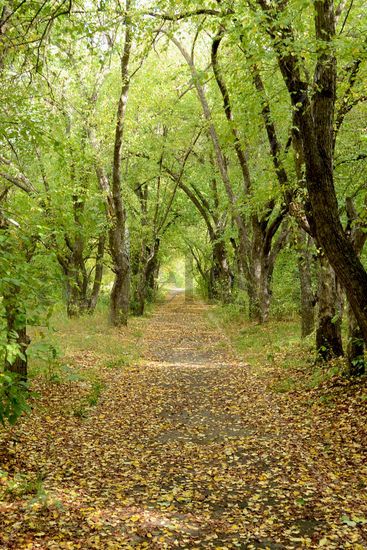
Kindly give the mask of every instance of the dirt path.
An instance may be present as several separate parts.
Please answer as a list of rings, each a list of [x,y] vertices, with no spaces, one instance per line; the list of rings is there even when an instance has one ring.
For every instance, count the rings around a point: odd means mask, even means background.
[[[3,528],[0,533],[0,548],[82,548],[120,549],[127,548],[243,549],[260,548],[367,548],[364,524],[350,519],[354,515],[367,517],[367,508],[359,474],[353,465],[311,437],[312,411],[308,415],[266,391],[263,381],[246,365],[238,362],[225,338],[207,319],[208,307],[200,303],[186,304],[182,295],[178,294],[156,310],[141,341],[143,358],[138,366],[104,372],[106,387],[102,399],[91,415],[84,419],[67,416],[63,419],[36,416],[16,440],[14,452],[26,468],[42,473],[42,489],[46,494],[25,507],[20,500],[3,504]],[[23,505],[17,522],[13,517]],[[343,515],[355,526],[346,524]]]

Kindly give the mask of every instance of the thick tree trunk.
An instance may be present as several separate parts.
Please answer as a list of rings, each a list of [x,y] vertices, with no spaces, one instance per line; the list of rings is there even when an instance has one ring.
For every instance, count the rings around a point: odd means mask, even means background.
[[[297,55],[298,48],[295,44],[295,34],[292,28],[284,23],[282,17],[285,4],[275,10],[272,3],[261,0],[257,0],[266,15],[267,29],[273,40],[273,44],[278,57],[279,67],[289,92],[294,112],[294,125],[299,129],[305,165],[305,178],[309,199],[308,219],[314,236],[324,251],[346,293],[349,302],[356,317],[365,341],[367,341],[367,274],[356,252],[344,231],[341,223],[333,176],[334,122],[336,91],[336,78],[337,70],[333,42],[335,38],[335,17],[333,0],[318,0],[314,2],[317,59],[311,98],[308,83],[303,80],[301,69],[304,63]]]
[[[157,290],[157,281],[159,270],[159,259],[158,252],[159,254],[160,239],[156,239],[156,244],[154,248],[154,253],[148,262],[146,273],[146,295],[151,302],[154,298],[155,294]]]
[[[152,259],[148,262],[146,280],[146,289],[147,299],[153,301],[155,296],[158,289],[158,280],[160,268],[159,250],[160,244],[160,239],[157,239],[155,252]]]
[[[133,311],[135,315],[142,316],[144,313],[146,303],[150,290],[154,293],[154,280],[157,262],[160,240],[157,238],[154,244],[149,250],[143,243],[142,256],[139,263],[138,281],[136,287]]]
[[[147,282],[144,276],[142,275],[139,280],[138,283],[135,294],[135,297],[133,305],[133,314],[138,316],[142,316],[144,315],[146,299],[146,288]]]
[[[81,313],[79,289],[78,290],[77,285],[73,277],[68,274],[66,277],[66,302],[67,314],[69,318],[78,317]]]
[[[336,216],[337,208],[337,204],[330,204],[331,201],[324,196],[315,189],[322,180],[318,179],[316,173],[311,185],[314,189],[311,199],[316,231],[317,239],[321,244],[328,258],[343,286],[362,331],[365,340],[367,341],[367,275],[359,259],[352,246],[345,235],[338,216]],[[328,181],[331,178],[325,172],[319,176]]]
[[[66,296],[66,302],[67,314],[69,318],[77,317],[83,314],[87,310],[88,304],[87,290],[88,290],[87,284],[85,284],[84,275],[81,271],[79,266],[74,264],[72,258],[66,267],[63,265],[64,276],[65,274]]]
[[[158,290],[159,286],[158,280],[159,278],[160,268],[161,266],[160,261],[157,257],[157,259],[154,266],[148,279],[148,286],[153,296],[155,295]]]
[[[343,355],[343,351],[341,331],[341,320],[337,306],[338,297],[335,272],[330,265],[327,258],[322,254],[320,257],[319,281],[318,302],[318,326],[316,332],[316,349],[320,358],[326,361]]]
[[[365,346],[363,335],[356,318],[349,303],[347,307],[348,317],[348,334],[347,357],[350,376],[358,376],[364,374],[365,370],[365,360],[364,356]],[[364,223],[357,214],[352,198],[346,197],[346,210],[348,218],[347,233],[354,248],[359,257],[362,253],[367,237]]]
[[[218,240],[215,235],[214,241],[212,242],[213,254],[212,266],[210,270],[208,285],[208,293],[210,294],[209,298],[215,300],[217,299],[224,303],[230,303],[232,291],[233,277],[228,264],[225,246],[223,240]]]
[[[249,305],[249,316],[250,320],[255,321],[261,324],[268,321],[269,317],[271,298],[271,275],[267,259],[261,256],[257,256],[253,260],[251,278],[248,285]]]
[[[127,325],[129,309],[130,281],[130,263],[128,246],[126,234],[126,216],[125,213],[117,218],[109,232],[110,251],[112,260],[112,270],[115,274],[115,278],[110,297],[110,318],[111,322],[114,326]]]

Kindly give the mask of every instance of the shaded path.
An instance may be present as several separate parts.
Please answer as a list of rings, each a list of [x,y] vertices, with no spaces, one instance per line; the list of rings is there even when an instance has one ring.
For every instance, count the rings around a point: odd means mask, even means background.
[[[148,323],[142,340],[143,358],[139,365],[124,369],[103,371],[106,387],[100,404],[88,418],[80,419],[67,416],[63,419],[33,419],[17,448],[17,455],[27,468],[42,471],[48,500],[43,506],[26,508],[18,525],[4,529],[1,548],[116,548],[184,548],[188,549],[271,548],[367,548],[363,525],[352,528],[339,520],[343,513],[366,514],[367,506],[360,487],[361,479],[353,464],[341,463],[341,458],[322,454],[324,446],[311,438],[312,414],[306,416],[281,397],[270,395],[262,381],[251,368],[238,362],[225,338],[207,319],[209,307],[199,303],[185,304],[181,294],[156,309]],[[20,503],[3,507],[4,517]]]

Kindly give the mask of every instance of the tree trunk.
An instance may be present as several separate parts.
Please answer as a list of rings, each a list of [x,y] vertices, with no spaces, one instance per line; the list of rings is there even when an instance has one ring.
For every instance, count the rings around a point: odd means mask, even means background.
[[[135,293],[135,297],[133,305],[133,314],[137,316],[144,316],[146,297],[146,285],[147,283],[145,278],[142,274],[140,279],[139,279],[137,287]]]
[[[67,314],[69,318],[78,317],[87,311],[88,303],[87,292],[88,288],[84,280],[84,275],[80,270],[80,266],[74,264],[72,257],[66,268],[64,263],[63,269],[65,277],[66,291],[66,300]]]
[[[149,300],[152,301],[156,292],[157,288],[157,281],[159,269],[159,265],[158,256],[160,244],[160,239],[156,239],[155,244],[153,247],[153,252],[150,257],[148,263],[146,273],[146,294]]]
[[[146,302],[149,296],[149,290],[153,295],[154,291],[155,282],[154,282],[158,256],[160,243],[160,239],[157,238],[152,246],[148,248],[143,241],[141,255],[138,265],[137,282],[133,304],[133,313],[138,316],[143,316]]]
[[[315,295],[312,288],[312,274],[311,270],[313,259],[311,249],[311,238],[305,234],[304,230],[299,230],[298,235],[299,246],[298,255],[298,267],[300,282],[300,288],[301,292],[300,301],[301,325],[301,335],[303,339],[308,336],[315,330]]]
[[[319,356],[322,360],[327,361],[333,358],[343,356],[343,351],[341,329],[341,320],[337,305],[338,295],[337,290],[335,273],[325,256],[321,254],[320,259],[319,280],[318,303],[318,326],[316,332],[316,349]]]
[[[272,294],[271,287],[272,280],[276,258],[284,246],[287,240],[289,232],[287,225],[283,225],[274,243],[274,236],[278,229],[283,218],[279,216],[272,224],[262,223],[254,216],[252,222],[253,233],[252,238],[251,259],[250,263],[251,267],[247,284],[249,299],[249,313],[250,319],[256,321],[261,324],[267,321],[269,317],[271,298]]]
[[[120,264],[122,268],[118,270],[114,269],[115,275],[114,281],[110,297],[110,318],[113,325],[118,326],[127,325],[129,308],[129,289],[130,285],[129,276],[128,257],[123,253],[121,254],[126,257],[121,260]]]
[[[161,265],[159,260],[158,257],[154,266],[154,269],[152,269],[151,274],[148,280],[148,286],[152,293],[153,294],[154,294],[158,291],[159,285],[158,281],[160,270]]]
[[[66,276],[66,302],[67,314],[69,318],[77,317],[81,314],[80,307],[80,302],[79,289],[77,288],[77,284],[74,278],[68,273]]]
[[[121,59],[121,90],[118,105],[113,157],[112,180],[112,217],[109,238],[110,250],[115,278],[111,294],[110,315],[111,322],[114,326],[127,325],[129,309],[130,271],[129,249],[127,239],[126,209],[122,197],[121,158],[127,103],[130,85],[129,66],[132,43],[132,24],[129,10],[133,5],[133,0],[126,0],[125,33],[125,40],[123,53]]]
[[[150,275],[148,272],[149,266],[146,259],[145,261],[141,266],[140,272],[138,275],[138,280],[135,292],[135,297],[133,303],[133,313],[138,316],[144,315],[146,301],[147,297],[148,289],[148,280]]]
[[[260,255],[259,255],[253,259],[251,277],[248,285],[249,305],[249,316],[250,320],[258,322],[260,324],[264,323],[268,320],[269,316],[271,297],[271,291],[270,287],[271,281],[271,277],[269,272],[267,259]]]
[[[18,346],[20,354],[16,356],[15,360],[9,360],[8,356],[5,359],[5,369],[15,374],[23,381],[27,381],[28,370],[27,349],[30,343],[30,339],[27,334],[26,316],[25,312],[18,302],[19,296],[19,289],[13,284],[11,291],[3,295],[3,301],[6,315],[7,327],[7,341],[8,345],[15,344]]]
[[[88,313],[93,313],[96,307],[98,300],[102,282],[104,263],[104,253],[106,237],[103,233],[99,238],[98,243],[97,256],[96,254],[95,272],[93,286],[88,303]]]
[[[210,271],[208,284],[208,293],[210,293],[210,299],[218,299],[225,304],[230,303],[232,290],[233,277],[228,264],[225,245],[222,239],[219,240],[216,235],[212,244],[213,254],[212,252],[213,263]]]
[[[347,308],[348,314],[348,334],[347,357],[350,376],[358,376],[364,374],[365,370],[365,362],[364,358],[365,344],[362,333],[352,309],[349,303]],[[346,197],[346,210],[348,218],[347,233],[354,248],[360,258],[367,238],[365,223],[358,215],[351,197]]]
[[[308,83],[304,81],[302,69],[304,62],[297,56],[298,47],[295,43],[295,34],[292,28],[284,23],[283,17],[284,4],[275,10],[272,3],[261,0],[257,0],[266,15],[267,28],[277,54],[280,70],[289,93],[294,112],[294,124],[300,132],[305,166],[305,180],[309,198],[308,218],[313,234],[325,253],[345,291],[362,332],[364,340],[367,341],[367,274],[352,244],[345,233],[341,223],[333,176],[334,124],[337,68],[333,44],[335,37],[335,16],[333,0],[318,0],[314,2],[317,59],[311,96]]]

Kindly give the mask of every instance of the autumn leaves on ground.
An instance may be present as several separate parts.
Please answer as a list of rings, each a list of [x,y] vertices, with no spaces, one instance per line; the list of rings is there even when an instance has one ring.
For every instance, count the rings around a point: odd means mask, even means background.
[[[38,393],[33,411],[15,427],[1,431],[0,512],[0,547],[12,549],[167,548],[271,548],[367,548],[367,498],[366,434],[363,414],[367,401],[366,386],[335,377],[311,391],[296,389],[283,393],[273,391],[272,385],[279,375],[275,369],[264,377],[262,371],[236,357],[229,339],[218,324],[212,308],[198,302],[186,303],[182,295],[174,294],[145,320],[133,320],[129,329],[115,335],[121,345],[119,359],[105,360],[112,351],[111,342],[107,339],[103,359],[93,350],[98,328],[83,352],[69,356],[69,365],[62,372],[36,376],[33,385]]]

